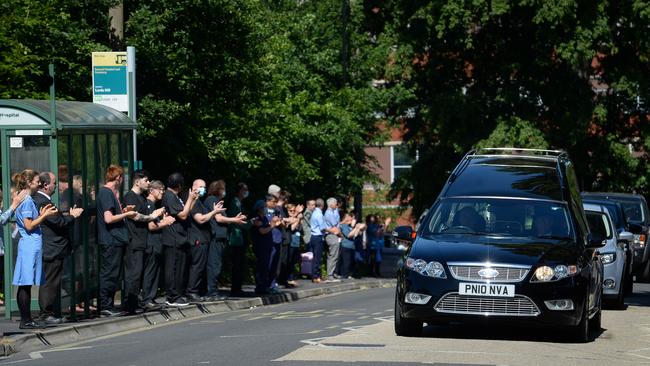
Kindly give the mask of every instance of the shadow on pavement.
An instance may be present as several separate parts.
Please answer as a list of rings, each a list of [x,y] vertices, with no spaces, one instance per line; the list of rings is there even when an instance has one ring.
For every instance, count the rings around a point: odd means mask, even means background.
[[[632,296],[626,297],[625,302],[627,305],[636,306],[650,306],[650,286],[647,284],[641,284],[635,283],[634,294],[633,292]]]
[[[483,322],[469,324],[461,323],[453,323],[446,325],[429,325],[424,327],[422,334],[423,337],[456,339],[479,340],[523,341],[532,342],[565,343],[578,343],[571,337],[571,333],[567,329],[559,328],[529,327],[505,325],[497,321],[487,321]],[[590,331],[590,343],[605,333],[606,329],[599,329]]]

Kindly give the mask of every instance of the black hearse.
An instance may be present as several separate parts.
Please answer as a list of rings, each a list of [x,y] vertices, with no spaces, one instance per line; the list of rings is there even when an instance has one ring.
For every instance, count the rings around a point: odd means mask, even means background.
[[[399,268],[395,304],[395,333],[402,336],[416,336],[420,334],[424,323],[483,320],[511,321],[571,328],[579,341],[588,341],[589,327],[600,328],[603,267],[596,250],[603,245],[603,238],[591,237],[585,216],[572,163],[565,151],[526,149],[494,148],[473,150],[466,155],[452,173],[437,199],[418,228],[415,240],[405,255],[403,267]]]

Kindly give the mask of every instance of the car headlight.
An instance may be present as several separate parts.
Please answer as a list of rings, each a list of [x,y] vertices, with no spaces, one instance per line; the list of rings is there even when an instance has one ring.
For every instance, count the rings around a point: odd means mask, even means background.
[[[541,266],[536,269],[531,279],[531,282],[549,282],[561,280],[561,279],[575,275],[578,271],[577,266],[573,265],[558,265],[553,268],[549,266]]]
[[[645,245],[646,235],[644,234],[635,234],[634,237],[634,245],[640,248],[643,248]]]
[[[408,257],[406,260],[406,267],[422,275],[435,278],[439,278],[443,279],[447,278],[446,273],[443,266],[440,262],[432,261],[427,263],[425,260]]]
[[[616,259],[616,253],[605,253],[601,255],[601,260],[603,264],[608,264],[614,262]]]

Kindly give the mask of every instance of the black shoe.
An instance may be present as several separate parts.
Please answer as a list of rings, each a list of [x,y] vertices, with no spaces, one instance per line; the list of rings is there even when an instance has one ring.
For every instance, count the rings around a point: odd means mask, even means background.
[[[157,303],[150,302],[145,304],[144,303],[143,308],[147,311],[153,311],[158,310],[162,308],[162,305]]]
[[[204,302],[205,300],[205,298],[201,296],[194,294],[191,293],[186,296],[187,298],[187,302],[192,303]],[[178,299],[181,300],[183,299]],[[184,302],[186,301],[181,301]]]
[[[181,297],[174,301],[169,301],[169,299],[166,303],[167,306],[172,307],[181,307],[188,306],[190,305],[186,298]]]
[[[20,329],[43,329],[47,327],[47,325],[38,321],[30,320],[31,321],[21,322],[19,326]]]
[[[222,301],[226,300],[228,297],[224,295],[218,294],[217,295],[211,296],[205,298],[205,301],[211,302]]]
[[[40,319],[40,321],[46,324],[47,325],[59,325],[63,323],[63,319],[61,318],[56,317],[52,315],[50,315]]]
[[[141,314],[145,312],[145,309],[142,307],[137,307],[137,308],[130,310],[126,313],[129,315],[137,315]]]
[[[100,315],[104,317],[116,317],[122,315],[122,313],[117,311],[114,309],[105,309],[100,311]]]

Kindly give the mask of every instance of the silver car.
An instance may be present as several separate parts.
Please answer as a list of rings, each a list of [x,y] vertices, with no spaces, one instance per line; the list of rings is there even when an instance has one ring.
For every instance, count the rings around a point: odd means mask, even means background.
[[[601,205],[596,204],[584,203],[584,208],[591,233],[600,237],[606,240],[606,245],[599,250],[604,269],[603,296],[605,303],[619,309],[624,308],[624,291],[626,278],[624,274],[627,267],[625,251],[625,240],[631,241],[634,237],[632,233],[625,231],[618,233],[614,225],[611,217],[606,207]]]

